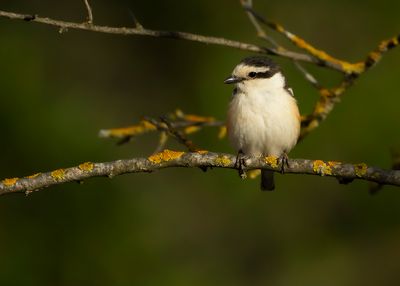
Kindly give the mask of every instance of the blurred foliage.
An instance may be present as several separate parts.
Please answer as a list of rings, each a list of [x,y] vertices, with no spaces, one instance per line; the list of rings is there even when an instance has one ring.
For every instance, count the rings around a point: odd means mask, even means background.
[[[241,181],[235,172],[227,170],[211,170],[205,173],[195,169],[173,169],[151,174],[128,175],[111,179],[91,179],[82,185],[72,184],[53,187],[29,196],[9,195],[0,198],[0,285],[324,285],[397,285],[400,271],[400,229],[399,188],[386,187],[375,196],[370,196],[365,181],[340,186],[334,179],[313,176],[287,175],[277,177],[277,192],[260,193],[257,180]],[[55,27],[0,19],[1,44],[0,49],[0,120],[2,128],[0,177],[11,177],[75,165],[84,161],[102,161],[149,155],[156,146],[157,137],[150,134],[122,147],[96,137],[99,129],[130,125],[143,115],[158,116],[179,107],[187,112],[224,118],[231,90],[221,82],[247,53],[226,48],[174,40],[119,36],[76,31],[59,34]],[[365,163],[388,168],[391,164],[390,148],[400,147],[398,82],[400,49],[387,53],[378,65],[359,79],[324,123],[292,152],[291,157],[339,160]],[[398,20],[399,2],[394,0],[372,1],[256,1],[255,9],[336,56],[351,60],[361,59],[382,40],[399,33],[400,24]],[[130,9],[147,28],[179,30],[254,42],[259,42],[238,1],[111,1],[91,0],[96,24],[131,26]],[[85,19],[85,11],[82,1],[20,1],[2,0],[0,9],[76,21]],[[283,66],[304,113],[311,109],[318,95],[287,60],[275,59]],[[233,152],[226,140],[218,141],[216,130],[209,130],[193,136],[198,145],[214,151]],[[338,77],[335,73],[309,67],[325,83],[333,84]]]

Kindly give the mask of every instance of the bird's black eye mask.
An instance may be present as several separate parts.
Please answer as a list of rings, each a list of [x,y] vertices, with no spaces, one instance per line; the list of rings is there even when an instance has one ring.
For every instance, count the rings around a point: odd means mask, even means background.
[[[281,70],[277,67],[270,67],[269,69],[264,72],[257,72],[253,71],[248,73],[248,77],[251,79],[260,78],[270,78],[278,72]]]

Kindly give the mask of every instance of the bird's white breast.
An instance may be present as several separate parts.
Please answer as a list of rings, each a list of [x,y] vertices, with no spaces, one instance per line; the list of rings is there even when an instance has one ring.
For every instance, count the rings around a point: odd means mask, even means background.
[[[242,87],[233,96],[229,105],[227,123],[229,138],[232,144],[237,151],[242,150],[245,154],[258,155],[269,155],[280,156],[284,152],[288,152],[293,148],[297,141],[300,127],[299,114],[298,108],[295,100],[288,91],[283,88],[263,88],[259,86],[247,87]]]

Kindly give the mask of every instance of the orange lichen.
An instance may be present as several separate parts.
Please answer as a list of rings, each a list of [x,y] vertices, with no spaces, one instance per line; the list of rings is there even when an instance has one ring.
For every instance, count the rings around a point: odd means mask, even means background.
[[[215,121],[215,118],[213,117],[208,117],[200,116],[192,114],[187,114],[182,117],[188,121],[197,122],[211,122]]]
[[[330,165],[325,163],[324,161],[320,160],[315,160],[313,163],[313,171],[316,173],[322,175],[320,176],[328,175],[332,175],[332,169]]]
[[[364,71],[364,63],[362,62],[355,63],[351,63],[337,59],[325,52],[317,49],[308,43],[303,39],[293,34],[289,33],[287,33],[288,38],[298,47],[307,51],[314,56],[321,60],[335,64],[340,66],[342,70],[346,72],[347,73],[356,73],[358,74]]]
[[[225,167],[231,164],[231,161],[227,156],[223,155],[222,156],[218,156],[214,161],[215,162],[217,166],[221,166]]]
[[[342,163],[335,161],[328,161],[328,166],[333,167],[337,166],[338,165]]]
[[[352,63],[338,59],[334,57],[323,51],[316,48],[307,42],[303,39],[293,34],[288,31],[282,26],[278,24],[274,23],[267,24],[272,28],[286,36],[290,40],[298,47],[307,51],[311,54],[319,59],[333,64],[339,66],[342,71],[348,74],[360,74],[364,72],[366,68],[366,63],[363,61]],[[378,47],[377,51],[370,53],[370,58],[376,62],[380,59],[382,53],[395,46],[399,45],[399,41],[398,37],[394,37],[386,41],[382,41]]]
[[[226,126],[221,126],[219,129],[218,137],[219,139],[223,139],[226,135],[227,134],[227,130]]]
[[[166,149],[161,152],[152,155],[147,159],[153,163],[160,163],[164,161],[168,161],[176,159],[181,157],[184,153],[184,152],[168,150],[169,149]]]
[[[337,87],[336,87],[332,89],[332,93],[336,96],[340,96],[341,95],[346,91],[347,87],[348,86],[342,85]]]
[[[374,51],[372,52],[367,56],[375,62],[378,62],[379,61],[381,57],[381,53],[377,51]]]
[[[278,158],[275,156],[268,156],[264,158],[265,162],[273,168],[277,168],[279,166],[278,162]]]
[[[83,163],[78,166],[80,170],[88,172],[92,171],[94,167],[94,164],[91,162],[86,162],[84,163]]]
[[[390,38],[392,39],[382,41],[377,48],[377,49],[369,53],[366,61],[358,63],[358,64],[363,65],[365,71],[365,67],[369,67],[378,62],[381,58],[383,53],[396,46],[400,43],[397,37]]]
[[[110,129],[102,130],[100,132],[100,136],[105,137],[117,137],[117,138],[133,136],[156,130],[156,126],[149,122],[145,120],[141,120],[138,124],[127,127]]]
[[[191,134],[199,131],[200,130],[202,129],[198,126],[189,126],[185,128],[184,131],[185,134]]]
[[[275,24],[274,26],[275,30],[281,33],[284,33],[288,36],[291,34],[287,32],[282,25],[278,24]]]
[[[26,176],[26,178],[31,179],[33,179],[37,177],[43,173],[35,173],[35,174],[28,176]]]
[[[287,49],[281,46],[277,47],[277,49],[280,53],[281,52],[287,51]]]
[[[329,89],[325,88],[320,88],[319,91],[322,96],[328,97],[332,95],[332,93]]]
[[[313,113],[316,114],[321,114],[326,113],[327,108],[326,101],[322,102],[320,101],[318,102],[317,102],[314,108],[314,109]]]
[[[320,168],[320,167],[325,166],[325,163],[321,160],[315,160],[313,163],[313,168],[314,172],[318,172]]]
[[[65,170],[63,169],[59,169],[57,170],[56,170],[52,172],[50,173],[52,174],[50,174],[53,179],[58,180],[62,180],[64,178],[65,174]]]
[[[250,170],[246,172],[247,176],[251,179],[255,179],[256,178],[261,174],[261,170],[259,169],[253,169],[255,170]]]
[[[8,187],[11,186],[15,185],[16,183],[19,179],[20,178],[7,178],[3,180],[2,179],[2,183],[6,186]]]
[[[209,153],[209,151],[205,150],[196,150],[195,152],[202,155],[205,154]]]
[[[389,48],[393,48],[395,46],[399,45],[399,41],[397,37],[394,37],[388,40],[385,40],[381,42],[378,48],[380,52],[384,52],[388,50]]]
[[[363,177],[367,172],[368,167],[365,163],[361,163],[359,164],[354,164],[354,166],[355,172],[357,177]]]
[[[343,61],[337,60],[337,63],[341,65],[343,70],[344,71],[349,74],[353,73],[358,74],[360,74],[365,71],[365,64],[364,62],[350,63]]]

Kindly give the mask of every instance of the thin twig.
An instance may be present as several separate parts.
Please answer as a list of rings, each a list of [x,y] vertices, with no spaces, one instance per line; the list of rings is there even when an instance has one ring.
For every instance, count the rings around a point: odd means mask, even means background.
[[[90,5],[88,0],[83,0],[87,11],[87,23],[91,25],[93,24],[93,16],[92,9]]]
[[[192,152],[198,150],[198,149],[191,140],[190,140],[181,132],[175,128],[173,126],[168,120],[167,118],[163,117],[160,118],[161,121],[156,120],[152,118],[145,117],[145,121],[146,120],[152,124],[157,127],[157,129],[163,132],[168,132],[168,134],[175,138],[178,142],[179,143],[185,146],[188,150]]]
[[[281,25],[267,20],[253,9],[251,0],[239,0],[248,15],[256,30],[258,35],[262,37],[266,37],[266,33],[259,24],[259,22],[276,31],[282,34],[297,46],[303,49],[322,62],[326,61],[337,64],[342,67],[342,72],[344,75],[342,82],[337,86],[333,88],[326,88],[320,85],[313,75],[308,72],[298,61],[291,59],[299,71],[304,75],[305,79],[313,85],[319,92],[320,96],[314,107],[313,112],[309,115],[302,117],[302,127],[300,139],[303,138],[316,128],[318,127],[321,122],[325,120],[341,97],[360,75],[365,72],[379,61],[384,53],[393,48],[399,45],[400,35],[392,38],[388,40],[382,41],[376,49],[368,54],[367,58],[363,61],[352,63],[335,58],[323,51],[316,48],[298,36],[288,31]],[[277,50],[285,50],[285,47],[274,45]]]
[[[194,133],[200,130],[205,127],[221,127],[225,126],[225,122],[216,120],[215,118],[183,113],[183,112],[179,109],[172,113],[168,113],[166,117],[165,117],[171,129],[179,131],[182,130],[184,134]],[[136,124],[125,127],[108,129],[102,129],[99,133],[99,137],[104,138],[115,138],[127,142],[133,137],[141,135],[149,132],[160,131],[160,127],[155,126],[161,124],[155,119],[146,116],[143,120]],[[165,128],[165,124],[162,126]],[[168,131],[162,129],[162,131]]]
[[[392,162],[392,170],[400,170],[400,153],[398,149],[396,149],[392,148],[391,152]],[[381,191],[384,186],[384,185],[379,183],[377,184],[373,183],[375,184],[371,184],[371,186],[369,190],[370,194],[374,195],[375,194]]]
[[[253,25],[257,33],[258,37],[259,37],[267,41],[275,48],[279,50],[287,50],[283,46],[279,45],[273,38],[268,36],[264,29],[261,26],[258,21],[258,18],[255,17],[255,13],[252,4],[252,0],[240,0],[242,6],[246,12],[250,21]],[[298,61],[294,60],[292,60],[294,64],[297,68],[303,75],[306,80],[311,83],[311,85],[319,89],[321,87],[318,82],[313,75],[308,72]]]
[[[299,48],[304,50],[314,57],[318,59],[323,67],[328,62],[340,68],[336,69],[347,74],[356,74],[358,75],[364,72],[379,61],[383,53],[384,53],[398,46],[400,41],[400,34],[389,39],[381,42],[375,50],[369,53],[365,60],[353,63],[336,58],[330,55],[326,52],[315,47],[300,37],[288,31],[281,25],[271,21],[269,21],[252,9],[252,7],[243,7],[249,12],[260,22],[283,35]]]
[[[141,23],[140,23],[135,15],[132,10],[129,10],[129,13],[134,23],[134,26],[136,29],[143,30],[144,28]]]
[[[107,26],[89,25],[85,23],[79,23],[57,20],[49,18],[40,17],[36,15],[22,14],[4,11],[0,11],[0,17],[5,17],[11,19],[17,19],[32,22],[36,22],[57,27],[63,31],[70,29],[84,30],[89,31],[113,34],[126,35],[132,35],[179,39],[223,46],[264,54],[280,56],[286,58],[299,61],[307,62],[326,67],[345,73],[350,74],[355,73],[360,74],[380,60],[383,53],[399,45],[400,35],[381,42],[377,49],[370,53],[364,61],[353,63],[337,59],[329,55],[325,52],[315,48],[299,37],[287,31],[280,25],[267,21],[251,9],[247,9],[260,21],[262,21],[272,28],[285,35],[298,46],[311,54],[311,55],[290,51],[286,49],[271,48],[263,47],[252,44],[231,40],[225,38],[206,36],[184,32],[151,30],[142,28],[112,27]]]
[[[145,29],[121,27],[114,27],[94,25],[88,25],[85,23],[79,23],[57,20],[49,18],[3,11],[0,11],[0,17],[4,17],[17,20],[23,20],[30,19],[29,22],[35,22],[57,27],[61,30],[64,31],[71,29],[122,35],[130,35],[177,39],[191,41],[228,47],[246,51],[263,54],[274,55],[299,61],[302,61],[324,66],[339,71],[344,72],[343,67],[334,62],[324,61],[321,60],[309,55],[291,51],[259,46],[253,44],[236,41],[220,37],[215,37],[176,31],[165,31]]]
[[[251,21],[261,37],[269,41],[273,47],[269,48],[218,37],[213,37],[183,32],[150,30],[138,25],[134,28],[101,26],[93,25],[93,15],[88,1],[84,0],[88,13],[88,23],[79,23],[55,20],[34,15],[29,15],[0,11],[0,17],[35,22],[57,27],[62,31],[72,29],[122,35],[133,35],[179,39],[223,46],[257,53],[281,56],[296,61],[308,62],[345,73],[345,77],[341,84],[334,88],[323,88],[303,67],[298,68],[304,73],[306,78],[319,89],[320,97],[311,115],[304,117],[302,132],[303,137],[318,126],[329,114],[340,97],[358,76],[377,63],[385,52],[399,45],[400,35],[382,42],[374,51],[370,52],[364,61],[352,63],[335,58],[309,44],[301,38],[289,32],[280,25],[268,21],[253,11],[251,0],[241,0],[248,14]],[[0,194],[19,192],[29,193],[35,190],[57,184],[73,181],[80,181],[87,178],[99,176],[107,176],[112,177],[120,174],[134,172],[148,172],[169,167],[220,167],[234,169],[235,156],[226,154],[220,154],[203,151],[188,153],[164,150],[147,158],[137,158],[129,160],[121,160],[105,163],[84,163],[76,167],[68,168],[22,178],[5,179],[0,184]],[[361,179],[382,184],[400,185],[400,171],[390,170],[384,170],[362,164],[350,164],[317,160],[309,160],[298,159],[289,161],[290,166],[284,170],[288,173],[309,174],[331,176],[347,182],[357,179]],[[161,129],[161,124],[144,120],[138,125],[120,129],[102,130],[100,134],[106,137],[126,136],[121,138],[129,139],[135,135],[157,130],[170,133],[179,140],[183,138],[185,146],[190,147],[186,137],[176,136],[181,134],[179,128],[189,128],[209,126],[223,126],[223,122],[213,121],[191,121],[186,118],[175,122],[166,121]],[[258,22],[260,22],[284,35],[296,45],[310,54],[306,54],[290,51],[280,46],[265,33]],[[266,168],[276,171],[281,169],[276,158],[272,157],[265,158],[249,158],[246,163],[248,169]]]
[[[306,68],[297,61],[293,61],[293,62],[295,66],[303,75],[306,80],[314,87],[319,90],[319,89],[323,88],[322,87],[318,81],[312,74],[308,72]]]
[[[28,194],[50,186],[76,181],[80,182],[88,178],[104,176],[112,177],[127,173],[151,172],[165,168],[178,167],[191,168],[198,167],[202,168],[206,167],[235,169],[235,155],[218,153],[214,153],[203,151],[199,152],[187,153],[176,151],[164,150],[163,152],[155,154],[147,158],[137,158],[101,163],[95,163],[87,162],[75,167],[63,169],[59,169],[49,172],[36,174],[28,177],[5,179],[0,182],[0,195],[12,193],[21,192]],[[354,164],[335,162],[317,160],[295,159],[289,159],[288,165],[285,169],[285,173],[317,175],[330,177],[343,178],[349,181],[354,179],[358,179],[375,182],[383,184],[400,186],[400,171],[392,170],[385,170],[374,167],[370,167],[364,164]],[[268,157],[262,158],[256,157],[246,158],[246,166],[247,170],[258,169],[263,168],[275,171],[280,173],[281,168],[276,157]]]
[[[166,131],[161,131],[163,132],[160,132],[158,145],[153,153],[158,153],[165,149],[166,144],[169,138],[169,137]]]
[[[252,7],[244,6],[245,10],[252,14],[255,19],[259,22],[280,33],[283,35],[294,44],[298,47],[306,51],[316,58],[324,62],[326,61],[335,63],[338,65],[343,67],[343,72],[353,73],[354,72],[360,72],[359,66],[355,64],[354,65],[348,62],[340,60],[328,54],[324,51],[318,49],[314,47],[303,39],[287,30],[281,25],[266,19],[262,16],[252,9]]]
[[[302,126],[301,130],[300,139],[302,139],[311,132],[319,126],[321,122],[325,120],[338,102],[339,102],[341,97],[345,92],[354,82],[357,77],[353,74],[345,76],[342,82],[336,87],[328,89],[323,87],[319,89],[320,96],[318,100],[314,106],[313,110],[311,114],[303,117],[302,122]]]
[[[246,8],[252,9],[252,0],[240,0],[241,3],[244,8],[245,8],[246,12],[247,15],[250,21],[254,27],[257,33],[257,36],[262,39],[263,39],[271,44],[273,47],[278,48],[279,46],[279,44],[271,37],[269,37],[265,31],[258,22],[254,15],[250,12],[246,10]]]

